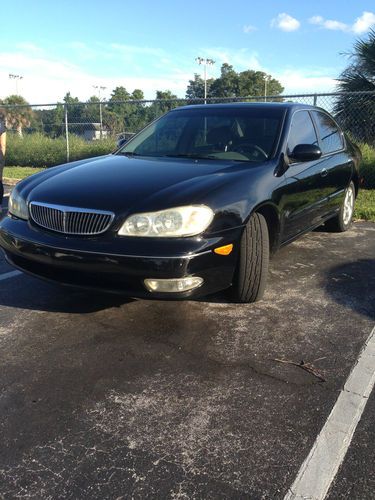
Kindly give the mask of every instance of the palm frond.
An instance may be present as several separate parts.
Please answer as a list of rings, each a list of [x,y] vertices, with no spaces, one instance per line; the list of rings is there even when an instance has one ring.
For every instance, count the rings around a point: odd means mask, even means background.
[[[360,68],[362,72],[366,73],[370,76],[375,77],[375,32],[372,28],[368,34],[368,38],[364,40],[357,40],[354,46],[354,55],[356,60],[356,64],[358,68]]]

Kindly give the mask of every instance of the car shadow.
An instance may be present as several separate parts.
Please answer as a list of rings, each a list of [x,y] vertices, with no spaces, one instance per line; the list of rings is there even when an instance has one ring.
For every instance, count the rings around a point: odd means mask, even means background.
[[[110,308],[119,307],[135,300],[119,295],[106,293],[67,287],[45,282],[29,276],[25,275],[2,282],[0,289],[0,305],[12,308],[26,309],[47,312],[53,312],[79,314],[91,313]]]
[[[325,280],[325,289],[332,298],[338,303],[360,314],[367,316],[372,319],[375,319],[375,259],[359,259],[355,261],[335,266],[330,269]]]

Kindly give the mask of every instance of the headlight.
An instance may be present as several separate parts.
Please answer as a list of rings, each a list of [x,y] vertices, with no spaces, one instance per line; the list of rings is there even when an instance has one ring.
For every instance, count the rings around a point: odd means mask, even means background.
[[[9,213],[15,216],[15,217],[27,220],[29,219],[29,214],[27,206],[26,201],[21,197],[16,188],[14,188],[11,193],[9,198],[8,207]]]
[[[179,207],[156,212],[135,214],[129,217],[125,222],[119,231],[118,235],[127,236],[152,237],[172,237],[191,236],[196,235],[204,231],[210,224],[214,216],[213,211],[208,207],[204,205],[194,205],[192,206]]]

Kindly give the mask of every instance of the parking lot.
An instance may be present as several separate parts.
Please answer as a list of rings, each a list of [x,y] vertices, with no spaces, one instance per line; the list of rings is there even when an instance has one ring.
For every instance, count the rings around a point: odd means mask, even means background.
[[[265,300],[253,305],[230,304],[224,294],[199,301],[171,302],[133,300],[58,287],[14,271],[0,255],[0,442],[0,498],[284,498],[329,415],[348,376],[375,324],[375,224],[358,222],[345,235],[316,231],[284,248],[273,258]],[[341,467],[331,486],[328,498],[375,499],[374,453],[375,396],[371,395]],[[303,361],[311,370],[296,366]]]

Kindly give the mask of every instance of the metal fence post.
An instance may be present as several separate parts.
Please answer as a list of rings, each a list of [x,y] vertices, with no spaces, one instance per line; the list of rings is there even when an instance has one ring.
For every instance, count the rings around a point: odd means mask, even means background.
[[[103,136],[103,122],[102,107],[102,103],[100,100],[99,105],[99,109],[100,127],[100,140],[102,140]]]
[[[317,104],[317,96],[318,98],[317,94],[314,94],[313,99],[313,105],[316,106]]]
[[[69,142],[69,138],[68,119],[68,104],[66,103],[65,102],[64,107],[65,125],[66,145],[66,161],[69,162],[70,160]]]

